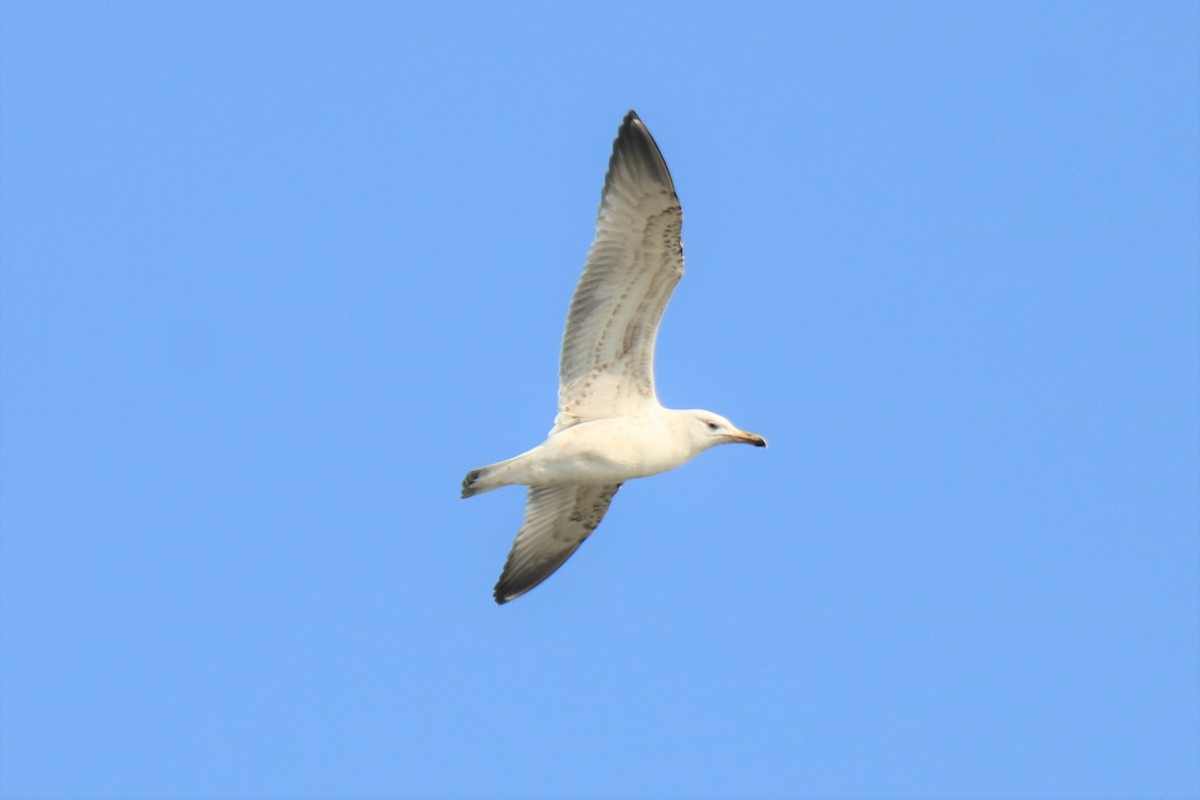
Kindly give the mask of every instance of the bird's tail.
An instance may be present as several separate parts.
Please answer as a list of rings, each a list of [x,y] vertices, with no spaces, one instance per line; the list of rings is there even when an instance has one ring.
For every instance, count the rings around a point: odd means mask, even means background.
[[[463,480],[461,497],[465,499],[482,493],[496,489],[509,484],[497,473],[516,459],[510,459],[469,471]]]

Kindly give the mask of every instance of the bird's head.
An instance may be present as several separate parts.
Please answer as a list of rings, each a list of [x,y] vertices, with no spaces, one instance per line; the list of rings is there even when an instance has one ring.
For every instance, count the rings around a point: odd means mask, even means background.
[[[698,449],[706,449],[720,444],[739,443],[748,444],[758,447],[767,447],[767,442],[763,437],[740,429],[727,419],[720,415],[710,411],[697,409],[686,411],[688,432],[691,439]]]

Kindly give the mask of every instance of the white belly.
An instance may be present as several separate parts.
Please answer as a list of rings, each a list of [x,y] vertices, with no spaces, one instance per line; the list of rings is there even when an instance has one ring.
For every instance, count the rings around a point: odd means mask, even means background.
[[[608,485],[663,472],[680,466],[694,455],[686,444],[652,420],[622,417],[580,423],[555,434],[528,455],[528,484],[557,483]]]

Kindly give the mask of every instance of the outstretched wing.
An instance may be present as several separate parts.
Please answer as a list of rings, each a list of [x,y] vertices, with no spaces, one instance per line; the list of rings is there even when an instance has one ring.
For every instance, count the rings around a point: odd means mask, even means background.
[[[614,144],[597,219],[596,232],[581,278],[573,295],[565,327],[560,368],[559,409],[555,432],[580,420],[636,413],[644,404],[657,403],[653,370],[655,338],[664,309],[684,270],[681,239],[682,213],[666,163],[650,134],[635,112],[627,113]]]
[[[604,486],[560,485],[539,485],[529,487],[524,522],[517,535],[494,593],[496,602],[502,604],[516,598],[538,585],[562,565],[591,533],[602,519],[621,484]]]

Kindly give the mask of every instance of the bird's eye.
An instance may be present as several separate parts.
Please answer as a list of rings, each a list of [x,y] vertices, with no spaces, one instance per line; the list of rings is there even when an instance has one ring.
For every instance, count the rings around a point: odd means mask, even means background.
[[[711,421],[707,421],[706,424],[709,430],[716,431],[720,426],[715,422]]]

